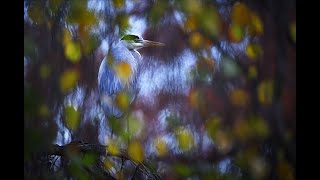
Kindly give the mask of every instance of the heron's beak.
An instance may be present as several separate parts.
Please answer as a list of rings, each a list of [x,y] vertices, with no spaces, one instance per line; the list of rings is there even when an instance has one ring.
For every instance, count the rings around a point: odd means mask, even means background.
[[[143,40],[143,46],[147,47],[148,46],[165,46],[165,44],[163,43],[152,41],[147,40]]]

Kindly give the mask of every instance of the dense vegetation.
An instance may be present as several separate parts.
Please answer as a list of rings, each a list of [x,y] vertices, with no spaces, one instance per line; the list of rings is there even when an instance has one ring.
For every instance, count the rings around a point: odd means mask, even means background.
[[[24,179],[60,179],[64,177],[72,177],[76,179],[149,179],[295,179],[296,163],[296,10],[295,1],[285,0],[198,0],[151,0],[24,0]],[[141,89],[136,100],[130,105],[124,95],[118,98],[116,103],[129,110],[124,119],[107,119],[100,106],[97,85],[98,70],[102,60],[109,50],[125,33],[140,32],[143,38],[163,42],[166,46],[159,48],[145,48],[140,50],[143,58],[143,66],[138,83]],[[119,68],[120,76],[129,76],[130,71]],[[115,129],[111,138],[111,124]]]

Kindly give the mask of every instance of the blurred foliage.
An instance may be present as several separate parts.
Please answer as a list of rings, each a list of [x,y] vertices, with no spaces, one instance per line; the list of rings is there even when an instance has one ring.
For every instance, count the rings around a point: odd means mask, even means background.
[[[78,71],[74,69],[69,69],[62,73],[62,74],[60,78],[60,88],[61,92],[66,93],[69,91],[70,91],[76,87],[79,77]]]
[[[79,127],[80,121],[80,115],[78,111],[73,108],[75,107],[70,106],[68,107],[66,107],[65,110],[64,114],[65,114],[66,123],[67,127],[71,129],[71,130],[75,130]]]
[[[115,101],[116,99],[116,103],[121,110],[127,110],[129,108],[130,102],[129,94],[125,92],[121,92],[116,96]]]
[[[139,162],[143,162],[144,158],[144,150],[140,142],[136,141],[132,141],[134,142],[130,142],[128,146],[128,153],[129,157],[131,157],[134,161]]]
[[[80,44],[76,42],[73,42],[72,39],[71,35],[69,31],[65,30],[63,40],[65,48],[65,55],[70,61],[75,63],[79,61],[81,57],[81,53]]]
[[[296,22],[292,22],[290,25],[289,29],[290,31],[290,35],[294,43],[296,43]]]
[[[116,74],[124,84],[128,84],[129,80],[130,77],[132,72],[130,71],[132,71],[130,65],[130,64],[123,62],[121,62],[115,65],[114,66],[114,70]]]
[[[179,147],[182,151],[186,151],[190,149],[194,146],[194,139],[190,131],[190,130],[180,127],[181,128],[177,128],[176,133],[176,137],[178,141],[178,145]]]
[[[296,179],[296,89],[296,25],[295,2],[284,0],[256,1],[252,0],[244,1],[219,0],[213,1],[175,0],[24,0],[24,173],[25,179],[63,179],[71,177],[77,179],[125,179],[132,177],[139,179],[150,179],[151,175],[158,174],[165,179]],[[124,92],[102,100],[113,101],[127,114],[121,118],[109,117],[101,111],[97,86],[97,76],[101,60],[107,56],[106,51],[125,34],[132,32],[133,27],[142,29],[143,38],[166,43],[165,47],[140,49],[143,59],[139,84],[141,92],[149,91],[138,96],[134,102],[130,102],[130,95]],[[107,63],[124,84],[128,85],[133,73],[129,64],[116,62],[109,57]],[[100,144],[105,145],[106,156],[82,152],[77,149],[73,142],[84,144]],[[43,155],[52,144],[67,145],[69,149],[64,156],[54,155]],[[125,151],[127,159],[120,157]]]
[[[258,98],[260,103],[263,104],[271,104],[273,99],[274,90],[274,86],[272,81],[270,80],[267,80],[263,81],[259,84],[257,88],[258,94]]]
[[[160,157],[165,156],[168,152],[168,146],[166,142],[162,139],[160,138],[162,137],[159,137],[155,139],[154,142],[154,146],[156,150],[157,155]]]
[[[246,48],[246,55],[247,55],[249,59],[254,60],[261,56],[262,54],[262,49],[260,45],[258,44],[248,44],[248,46]]]
[[[111,141],[108,142],[107,150],[109,154],[110,153],[112,155],[116,155],[120,154],[120,151],[118,146],[115,142],[111,140]]]

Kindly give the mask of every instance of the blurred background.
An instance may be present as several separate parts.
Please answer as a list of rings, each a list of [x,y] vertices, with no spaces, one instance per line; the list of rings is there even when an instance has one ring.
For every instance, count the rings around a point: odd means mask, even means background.
[[[294,180],[296,175],[296,0],[290,0],[105,0],[24,0],[24,178],[31,179],[38,177],[45,179],[62,179],[68,177],[75,179],[91,179],[90,172],[80,167],[98,162],[93,156],[82,156],[67,166],[59,156],[54,155],[42,156],[52,144],[65,145],[75,141],[81,141],[85,143],[105,145],[109,152],[117,152],[121,149],[127,150],[130,157],[138,162],[150,161],[158,175],[163,179],[281,179]],[[142,56],[142,69],[137,81],[140,91],[135,101],[131,105],[126,101],[116,102],[130,108],[126,121],[108,120],[99,103],[97,77],[101,61],[107,55],[109,48],[125,34],[136,34],[146,39],[166,43],[164,47],[139,49]],[[133,166],[126,162],[123,168],[119,160],[112,157],[98,157],[110,179],[148,178],[144,175],[135,175]],[[115,129],[111,139],[111,123]]]

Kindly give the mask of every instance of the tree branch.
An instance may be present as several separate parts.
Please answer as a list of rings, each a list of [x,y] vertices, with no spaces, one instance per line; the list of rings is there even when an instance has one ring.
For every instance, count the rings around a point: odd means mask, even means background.
[[[159,175],[155,172],[150,164],[147,160],[141,163],[136,162],[129,157],[127,151],[123,149],[120,149],[120,152],[117,154],[110,154],[107,150],[107,146],[96,144],[88,144],[80,141],[78,142],[70,142],[72,143],[66,145],[60,146],[56,144],[51,146],[51,147],[46,154],[50,155],[67,156],[69,152],[70,152],[93,153],[102,156],[111,156],[121,158],[124,160],[129,160],[142,172],[146,175],[147,175],[149,179],[161,179]]]

